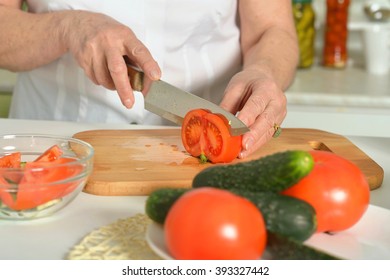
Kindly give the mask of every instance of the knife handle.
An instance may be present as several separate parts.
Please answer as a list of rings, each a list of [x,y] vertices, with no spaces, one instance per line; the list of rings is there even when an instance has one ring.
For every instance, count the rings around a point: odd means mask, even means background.
[[[134,66],[131,65],[127,63],[126,66],[127,64],[128,75],[130,80],[131,86],[133,90],[142,92],[142,91],[144,88],[144,73],[140,70]]]

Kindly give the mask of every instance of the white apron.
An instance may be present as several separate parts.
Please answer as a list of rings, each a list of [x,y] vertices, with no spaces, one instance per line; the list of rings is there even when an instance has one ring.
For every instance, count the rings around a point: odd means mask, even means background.
[[[162,69],[162,79],[178,87],[196,94],[217,103],[221,100],[225,88],[230,78],[241,68],[241,59],[237,21],[237,0],[120,0],[28,0],[28,4],[31,12],[39,13],[71,9],[88,10],[107,14],[131,28],[139,39],[147,46]],[[15,88],[10,113],[12,118],[59,120],[85,122],[156,124],[171,124],[144,109],[143,95],[136,92],[136,101],[133,109],[126,109],[121,103],[117,93],[96,85],[91,82],[70,54],[66,54],[50,64],[31,71],[20,73]]]

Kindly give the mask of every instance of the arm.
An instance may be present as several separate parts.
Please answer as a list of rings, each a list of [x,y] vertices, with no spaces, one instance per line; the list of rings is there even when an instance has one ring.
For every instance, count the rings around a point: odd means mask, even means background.
[[[66,52],[66,47],[61,41],[61,35],[58,26],[63,15],[57,14],[48,14],[34,15],[21,10],[22,0],[0,0],[0,41],[6,44],[0,44],[0,67],[16,72],[30,70],[48,63],[56,59]]]
[[[296,33],[291,6],[291,1],[287,0],[271,1],[240,0],[239,13],[241,16],[241,43],[244,60],[244,69],[256,69],[266,73],[273,77],[280,88],[285,91],[293,80],[298,62],[298,47]]]
[[[239,0],[239,9],[241,36],[241,44],[243,60],[243,69],[232,78],[226,90],[220,106],[234,113],[240,110],[239,117],[252,130],[243,136],[243,150],[240,157],[245,157],[253,152],[273,137],[275,124],[280,125],[286,116],[287,101],[284,92],[293,81],[298,61],[299,54],[296,33],[291,6],[291,0],[268,1],[250,0]]]
[[[159,78],[161,74],[160,69],[145,46],[139,41],[130,29],[111,18],[102,14],[74,10],[37,14],[28,13],[21,10],[22,0],[0,0],[0,42],[7,42],[0,45],[0,67],[13,71],[26,71],[45,65],[55,60],[65,53],[70,51],[90,79],[95,83],[110,89],[116,89],[124,105],[129,108],[133,105],[134,99],[123,56],[128,56],[135,64],[139,65],[150,79],[154,80]]]

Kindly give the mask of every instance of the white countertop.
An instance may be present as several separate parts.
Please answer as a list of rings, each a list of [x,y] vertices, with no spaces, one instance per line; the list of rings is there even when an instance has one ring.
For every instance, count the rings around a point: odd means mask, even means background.
[[[314,66],[309,69],[298,69],[295,80],[286,93],[289,105],[297,105],[326,106],[342,108],[357,108],[387,110],[390,114],[390,73],[381,75],[368,74],[362,66],[358,64],[356,65],[351,65],[347,68],[338,70],[318,66]]]
[[[64,259],[70,249],[80,242],[82,238],[92,231],[115,221],[120,218],[126,218],[144,212],[145,196],[98,196],[81,193],[67,208],[50,217],[29,221],[1,221],[0,232],[0,259]],[[34,133],[70,136],[77,132],[92,129],[128,129],[157,128],[131,125],[86,124],[62,122],[0,119],[0,134]],[[371,204],[390,209],[390,179],[388,175],[390,171],[390,138],[347,136],[350,140],[380,165],[385,170],[385,178],[381,187],[371,192]]]

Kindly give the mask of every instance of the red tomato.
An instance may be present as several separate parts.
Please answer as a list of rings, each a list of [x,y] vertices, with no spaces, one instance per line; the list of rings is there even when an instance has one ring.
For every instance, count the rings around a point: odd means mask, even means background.
[[[14,153],[6,155],[0,158],[0,179],[2,177],[1,181],[0,182],[2,185],[7,185],[10,183],[18,183],[20,180],[21,175],[17,172],[10,170],[13,168],[20,168],[21,166],[21,153],[19,152],[14,152]],[[4,168],[3,171],[1,168]],[[2,191],[0,188],[0,192]]]
[[[0,202],[5,203],[3,204],[8,205],[13,204],[14,200],[13,196],[7,191],[10,185],[1,175],[0,178]]]
[[[266,244],[266,226],[261,212],[249,201],[228,191],[209,187],[200,188],[192,190],[186,193],[177,200],[168,213],[164,226],[167,248],[175,259],[207,260],[228,259],[259,259],[263,254]]]
[[[22,176],[18,172],[18,177],[11,171],[6,174],[0,170],[0,197],[3,204],[14,210],[22,210],[36,207],[47,202],[64,196],[71,192],[77,187],[81,180],[74,180],[70,182],[52,183],[66,180],[76,176],[82,171],[82,166],[78,164],[63,165],[75,161],[75,159],[61,157],[63,153],[59,146],[55,145],[48,149],[32,162],[27,162]],[[17,152],[0,158],[0,167],[12,167],[17,168],[21,167],[21,153]],[[17,186],[17,192],[12,193],[5,189],[10,188],[11,183]]]
[[[15,199],[3,198],[3,203],[13,210],[21,210],[33,208],[55,199],[61,198],[74,190],[81,181],[81,179],[70,182],[60,182],[76,176],[82,171],[82,167],[80,164],[68,165],[62,165],[75,161],[75,159],[67,158],[59,158],[50,162],[45,161],[39,162],[27,162],[25,168],[24,176],[18,186],[18,191]]]
[[[44,152],[36,159],[35,158],[35,162],[48,162],[53,161],[59,158],[63,153],[61,149],[61,148],[56,145],[54,145],[48,149]]]
[[[21,159],[21,153],[19,152],[14,152],[14,153],[6,155],[0,158],[0,168],[16,168],[20,167]]]
[[[19,189],[17,198],[17,202],[23,209],[35,207],[51,200],[60,198],[70,193],[78,186],[82,179],[76,180],[73,179],[72,182],[52,183],[55,182],[59,182],[73,178],[79,174],[82,170],[82,166],[79,164],[67,164],[75,161],[75,159],[69,158],[59,158],[50,162],[37,162],[27,163],[26,170],[23,180],[19,185]],[[35,185],[43,185],[48,184],[48,188],[34,189]]]
[[[7,190],[10,185],[10,182],[18,182],[20,178],[16,174],[11,171],[7,172],[1,170],[1,168],[19,168],[21,163],[21,153],[19,152],[14,152],[14,153],[7,155],[4,156],[0,158],[0,203],[2,200],[4,204],[13,202],[13,198],[12,196]]]
[[[316,210],[318,226],[317,227],[317,232],[332,232],[346,230],[358,222],[365,212],[368,206],[370,197],[370,189],[367,181],[364,175],[358,167],[350,161],[330,152],[320,151],[311,151],[315,164],[313,170],[297,184],[284,191],[283,194],[293,196],[306,201],[312,205]]]
[[[195,110],[189,111],[185,117],[182,125],[181,136],[184,147],[192,156],[197,157],[204,155],[210,161],[214,163],[225,163],[230,162],[236,158],[241,150],[242,136],[232,136],[230,133],[230,126],[228,120],[222,115],[212,113],[206,110],[196,109]]]

